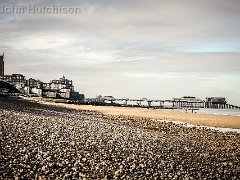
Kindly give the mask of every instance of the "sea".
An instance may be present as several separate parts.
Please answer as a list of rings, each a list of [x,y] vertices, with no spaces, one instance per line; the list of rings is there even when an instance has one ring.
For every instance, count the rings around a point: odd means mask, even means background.
[[[172,123],[177,124],[184,127],[193,128],[193,127],[196,128],[205,128],[221,132],[225,133],[229,132],[240,133],[240,129],[232,128],[223,128],[217,127],[203,126],[199,126],[188,123],[183,122],[179,121],[171,120],[158,120],[156,121],[163,122]]]
[[[194,112],[201,114],[207,114],[222,115],[236,116],[240,116],[240,109],[221,109],[205,108],[199,108],[199,110],[194,110]],[[176,110],[179,111],[184,111],[184,109],[178,109],[180,110]]]
[[[236,116],[240,116],[240,109],[213,109],[205,108],[201,108],[196,112],[199,113],[204,114],[208,114],[223,115],[227,115]]]
[[[194,110],[194,113],[205,114],[221,115],[232,116],[239,116],[239,120],[240,118],[240,109],[215,109],[205,108],[201,108],[198,110]],[[199,126],[193,125],[189,123],[179,122],[181,121],[169,121],[163,120],[166,122],[170,122],[181,125],[187,127],[195,127],[200,128],[202,127],[210,129],[215,130],[226,133],[227,132],[231,132],[240,133],[240,129],[228,128],[211,127],[207,126]],[[174,111],[178,111],[182,112],[185,110],[181,109],[176,110]]]

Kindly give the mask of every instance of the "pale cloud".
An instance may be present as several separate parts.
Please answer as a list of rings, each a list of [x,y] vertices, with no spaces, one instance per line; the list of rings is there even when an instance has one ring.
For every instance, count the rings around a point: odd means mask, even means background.
[[[132,72],[128,73],[123,73],[123,76],[125,76],[129,78],[141,78],[139,79],[149,78],[168,79],[176,78],[180,77],[181,74],[179,73],[173,73],[169,72],[165,73],[152,73],[144,72],[146,73],[142,72]]]
[[[37,36],[27,36],[15,38],[13,39],[5,40],[4,44],[8,46],[10,46],[15,49],[22,50],[28,49],[31,50],[42,50],[57,49],[63,47],[65,47],[71,45],[72,40],[68,38],[63,35],[59,34],[54,34],[49,36],[45,35],[40,35],[40,34]]]

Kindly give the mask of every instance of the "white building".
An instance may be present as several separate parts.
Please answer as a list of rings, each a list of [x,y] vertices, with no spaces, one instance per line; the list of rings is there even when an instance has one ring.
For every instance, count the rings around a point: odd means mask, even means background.
[[[64,76],[58,80],[51,80],[50,83],[44,83],[42,84],[43,88],[43,92],[45,96],[49,97],[49,95],[54,96],[55,93],[55,98],[58,97],[65,98],[67,99],[71,97],[71,95],[74,91],[74,87],[72,81],[65,78],[65,76]],[[48,92],[56,92],[54,93],[46,93]]]

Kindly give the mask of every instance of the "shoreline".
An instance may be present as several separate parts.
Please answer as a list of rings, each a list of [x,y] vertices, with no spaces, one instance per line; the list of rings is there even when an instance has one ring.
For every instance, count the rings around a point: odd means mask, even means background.
[[[121,115],[126,116],[133,116],[140,117],[157,119],[161,120],[165,120],[178,121],[198,126],[205,126],[212,127],[227,128],[240,129],[240,116],[223,115],[207,114],[190,113],[190,112],[187,113],[173,110],[151,109],[140,108],[132,107],[133,108],[126,107],[104,106],[82,105],[69,104],[49,102],[42,99],[30,98],[23,98],[27,100],[32,100],[36,101],[40,103],[59,106],[67,108],[82,110],[87,110],[98,111],[106,115],[110,115],[117,116]]]

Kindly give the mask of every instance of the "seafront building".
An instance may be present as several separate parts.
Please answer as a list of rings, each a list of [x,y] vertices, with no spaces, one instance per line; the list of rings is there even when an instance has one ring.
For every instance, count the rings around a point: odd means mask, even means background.
[[[43,88],[43,96],[48,97],[57,97],[69,99],[71,97],[71,93],[74,92],[74,88],[72,80],[68,80],[63,74],[63,77],[58,80],[51,80],[50,83],[44,83],[42,84]]]
[[[24,89],[26,81],[25,75],[24,77],[22,74],[15,74],[9,75],[5,75],[4,58],[4,52],[1,57],[0,55],[0,80],[2,80],[9,83],[17,88],[20,92],[24,93]]]
[[[16,87],[20,92],[24,93],[24,90],[26,82],[26,77],[24,75],[20,74],[13,74],[11,75],[6,75],[2,76],[2,80],[3,80]]]
[[[79,93],[74,90],[73,81],[68,79],[64,76],[57,80],[51,80],[50,83],[45,83],[40,80],[32,79],[34,78],[26,79],[25,75],[19,74],[5,75],[4,72],[4,52],[3,54],[0,58],[0,80],[8,83],[12,85],[18,89],[21,93],[26,95],[29,96],[44,97],[53,98],[58,98],[71,99],[84,101],[84,95]]]
[[[43,85],[42,87],[43,82],[39,80],[36,80],[32,78],[31,78],[27,80],[26,79],[26,84],[24,90],[26,91],[24,91],[25,93],[23,94],[32,95],[30,96],[35,96],[42,97]]]

